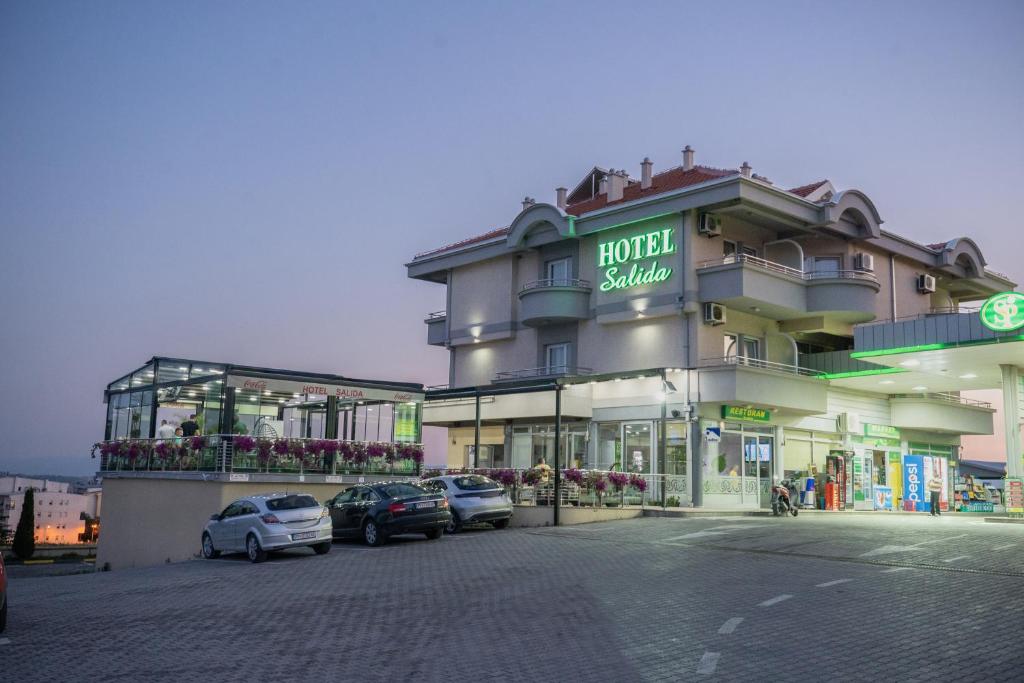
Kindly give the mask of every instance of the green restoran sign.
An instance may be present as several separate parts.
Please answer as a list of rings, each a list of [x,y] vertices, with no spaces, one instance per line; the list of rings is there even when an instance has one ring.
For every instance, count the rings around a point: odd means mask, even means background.
[[[771,418],[771,412],[765,409],[735,406],[723,405],[721,410],[723,419],[732,420],[742,420],[762,422],[770,422]]]
[[[891,426],[866,423],[864,425],[864,435],[867,437],[878,437],[898,440],[900,437],[899,429]]]
[[[1024,327],[1024,294],[1018,292],[1010,291],[994,295],[985,301],[979,313],[982,324],[989,329],[997,332],[1012,331]]]
[[[676,246],[672,240],[674,228],[666,228],[619,239],[598,243],[598,268],[603,269],[604,280],[599,287],[600,291],[605,292],[665,281],[672,275],[672,268],[659,265],[657,257],[676,253]],[[637,262],[654,259],[642,264]]]

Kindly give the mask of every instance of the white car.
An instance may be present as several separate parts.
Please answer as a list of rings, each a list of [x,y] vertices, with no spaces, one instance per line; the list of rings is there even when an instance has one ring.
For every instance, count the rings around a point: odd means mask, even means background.
[[[457,533],[465,523],[487,522],[497,529],[507,528],[513,512],[513,505],[505,489],[498,483],[484,476],[477,474],[459,474],[435,477],[422,482],[423,486],[444,494],[450,505],[451,519],[445,528],[446,533]]]
[[[245,552],[252,563],[266,560],[267,552],[289,548],[311,546],[317,554],[327,554],[332,548],[332,525],[329,510],[310,495],[299,493],[268,493],[248,496],[234,501],[221,513],[212,515],[202,533],[202,554],[207,559],[217,558],[221,552]]]

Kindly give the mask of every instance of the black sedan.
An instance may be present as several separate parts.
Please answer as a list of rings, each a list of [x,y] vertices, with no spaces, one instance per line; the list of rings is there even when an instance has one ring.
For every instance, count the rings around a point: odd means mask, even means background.
[[[444,496],[409,482],[385,482],[373,484],[360,484],[340,493],[327,503],[331,515],[334,538],[362,538],[369,546],[379,546],[386,542],[389,536],[406,533],[423,533],[431,540],[440,538],[451,517],[448,502]]]

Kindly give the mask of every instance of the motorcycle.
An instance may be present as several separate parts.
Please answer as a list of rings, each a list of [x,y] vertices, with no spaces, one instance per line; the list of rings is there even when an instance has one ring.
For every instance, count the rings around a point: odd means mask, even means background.
[[[797,501],[799,496],[795,484],[787,480],[784,480],[772,486],[771,493],[771,507],[773,516],[785,515],[787,512],[793,515],[794,517],[798,515],[798,505]]]

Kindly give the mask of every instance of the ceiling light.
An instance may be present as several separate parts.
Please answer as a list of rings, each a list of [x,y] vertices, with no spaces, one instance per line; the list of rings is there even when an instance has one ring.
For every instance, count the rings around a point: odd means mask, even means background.
[[[918,392],[922,392],[927,391],[928,387],[924,386],[916,386],[912,388],[912,391]]]
[[[915,367],[920,365],[920,361],[916,359],[909,359],[898,363],[902,366],[907,367]]]
[[[188,394],[191,398],[192,397],[196,396],[196,392],[194,391],[189,391]]]
[[[622,378],[620,377],[618,377],[614,379],[614,382],[621,382],[622,380]]]
[[[185,366],[181,366],[177,369],[180,371],[186,371],[189,369]]]
[[[272,393],[268,390],[265,390],[264,393],[265,396],[270,396],[271,394]]]
[[[880,384],[885,385],[891,385],[895,383],[895,381],[893,380],[884,380],[880,381]]]
[[[255,401],[257,400],[257,397],[253,396],[252,398],[251,396],[249,400],[254,402]]]
[[[959,378],[962,379],[972,379],[977,378],[977,374],[973,373],[965,373],[967,374],[960,375]]]
[[[589,383],[592,385],[596,385],[597,383],[597,381],[595,380],[591,380]]]
[[[284,404],[285,403],[284,399],[278,399],[278,403],[280,404]]]
[[[296,393],[293,393],[293,398],[300,398],[300,394]]]

